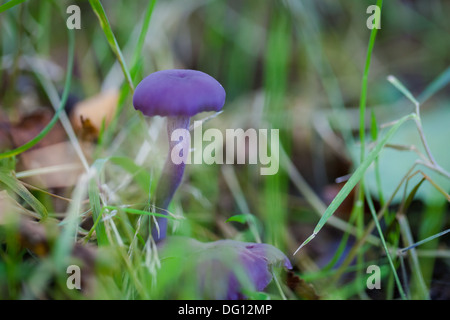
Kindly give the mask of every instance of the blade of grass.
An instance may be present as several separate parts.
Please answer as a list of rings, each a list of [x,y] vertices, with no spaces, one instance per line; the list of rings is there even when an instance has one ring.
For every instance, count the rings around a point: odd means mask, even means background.
[[[418,132],[430,163],[422,163],[426,166],[441,173],[447,177],[450,177],[450,173],[443,169],[436,161],[432,153],[426,138],[422,125],[420,114],[420,103],[402,83],[393,76],[389,76],[388,80],[414,104],[416,109],[416,117],[415,121]],[[426,261],[419,264],[415,250],[411,250],[410,255],[412,268],[416,271],[414,273],[415,277],[413,282],[414,288],[413,294],[417,293],[419,296],[429,298],[428,290],[425,283],[432,277],[434,262],[434,258]],[[436,233],[439,229],[444,217],[444,207],[445,203],[442,200],[441,204],[435,203],[428,203],[420,225],[419,233],[423,239]],[[429,92],[436,91],[448,83],[450,75],[444,72],[432,85]],[[412,238],[410,235],[409,224],[405,217],[401,220],[399,216],[399,223],[402,222],[404,238],[412,244]],[[437,242],[433,241],[426,245],[431,247],[437,246]],[[440,191],[440,186],[436,188]],[[425,174],[423,174],[426,179],[427,177]],[[433,181],[429,181],[434,185]]]
[[[132,174],[137,183],[146,190],[150,189],[149,180],[150,182],[149,174],[141,169],[143,168],[136,165],[132,160],[125,157],[109,157],[111,158],[98,159],[94,162],[93,167],[96,171],[96,175],[89,181],[89,191],[88,191],[90,203],[93,211],[93,217],[95,224],[92,230],[95,229],[99,245],[106,245],[109,241],[105,230],[105,226],[101,218],[104,209],[100,202],[100,190],[99,190],[97,178],[103,173],[106,163],[110,161],[115,164],[120,166],[128,172]]]
[[[397,220],[401,229],[400,231],[403,233],[403,237],[407,243],[412,243],[412,237],[408,221],[406,216],[406,212],[408,208],[415,196],[420,187],[426,179],[425,177],[420,180],[414,187],[406,197],[407,188],[410,181],[414,176],[421,171],[417,171],[411,175],[405,182],[404,194],[402,202],[398,210],[397,216]],[[414,298],[416,295],[417,289],[419,290],[420,298],[423,299],[429,299],[428,291],[426,287],[422,271],[418,262],[416,250],[412,250],[410,255],[411,267],[411,271],[414,276],[415,283],[412,283],[416,286],[410,286],[408,284],[407,290],[410,297],[412,292]],[[404,264],[403,258],[401,255],[402,269]],[[410,287],[412,287],[413,291],[410,290]]]
[[[13,7],[26,1],[28,0],[11,0],[6,3],[0,6],[0,13],[4,12],[4,11],[8,10]]]
[[[251,212],[243,193],[241,187],[237,178],[236,173],[232,166],[222,166],[222,174],[240,210],[244,215],[251,216],[250,212]],[[251,223],[253,224],[249,224],[250,229],[254,238],[256,242],[261,243],[261,239],[255,224]]]
[[[106,206],[103,208],[111,211],[114,210],[121,210],[127,213],[132,214],[147,216],[153,216],[157,217],[166,218],[170,220],[176,220],[182,218],[182,217],[175,216],[170,214],[166,215],[154,212],[150,212],[148,211],[130,208],[125,207],[113,206]]]
[[[450,229],[448,229],[446,230],[434,235],[422,240],[415,243],[405,248],[400,249],[400,253],[405,253],[405,252],[423,244],[433,240],[446,234],[450,232]]]
[[[366,60],[362,80],[359,109],[360,115],[359,123],[360,151],[360,164],[364,161],[365,156],[366,138],[366,113],[367,95],[369,74],[373,51],[375,44],[376,36],[378,32],[378,28],[372,28],[371,32],[366,56]],[[359,238],[363,235],[364,231],[364,173],[359,180],[359,184],[357,200],[354,204],[353,211],[355,212],[356,220],[356,224],[358,232],[357,236]],[[359,252],[357,259],[358,259],[358,264],[362,264],[364,259],[363,253]],[[376,6],[382,11],[383,0],[377,0]],[[357,277],[360,283],[363,276],[361,271],[357,272]],[[364,294],[364,291],[360,292]],[[374,160],[376,161],[377,157]]]
[[[366,200],[369,207],[369,210],[375,223],[381,241],[390,265],[392,272],[394,276],[397,287],[400,295],[403,300],[406,300],[407,298],[404,291],[396,270],[395,266],[386,243],[380,224],[378,220],[376,211],[367,186],[366,185],[365,190]]]
[[[417,239],[426,239],[441,231],[447,220],[448,208],[447,202],[441,198],[440,201],[426,201],[418,230]],[[430,286],[433,280],[433,275],[435,271],[435,267],[437,262],[437,257],[431,257],[424,258],[420,257],[420,268],[423,279],[426,285]],[[422,249],[434,250],[438,249],[440,241],[436,238],[422,245]],[[413,245],[411,243],[407,245]]]
[[[346,230],[342,236],[338,247],[333,257],[332,258],[324,268],[321,269],[325,271],[333,269],[336,265],[341,259],[344,253],[347,246],[350,234],[349,230]],[[356,217],[355,211],[352,211],[349,221],[348,221],[350,225],[353,225],[354,221],[355,221]]]
[[[291,181],[298,190],[298,191],[302,193],[308,203],[320,217],[322,217],[327,208],[320,198],[308,184],[304,178],[296,168],[289,157],[284,150],[283,146],[281,143],[279,147],[280,157],[280,164],[282,168],[286,171]],[[356,235],[356,229],[351,225],[347,222],[335,216],[331,216],[327,221],[328,224],[342,231],[351,233],[352,235]],[[369,234],[367,241],[375,245],[379,244],[379,239]]]
[[[419,290],[419,294],[423,294],[419,299],[429,299],[428,289],[427,289],[421,270],[419,261],[416,250],[413,248],[409,250],[409,254],[410,262],[412,270],[414,270],[413,274],[416,280],[417,285]],[[402,234],[403,240],[406,243],[410,246],[414,243],[413,238],[409,224],[404,214],[399,214],[397,218],[399,223]]]
[[[375,44],[376,36],[378,32],[378,28],[373,28],[371,31],[367,53],[364,71],[362,79],[362,84],[360,98],[360,104],[359,108],[360,112],[360,126],[359,130],[360,140],[361,146],[360,155],[361,163],[364,159],[365,155],[365,130],[366,132],[365,123],[366,106],[367,100],[368,78],[370,67],[373,50]],[[377,6],[381,9],[383,4],[383,0],[377,0]],[[360,200],[364,200],[362,198],[360,195]],[[365,188],[361,188],[362,191]]]
[[[110,24],[103,7],[99,0],[89,0],[89,2],[100,23],[102,29],[109,44],[119,63],[128,85],[132,92],[134,91],[134,87],[133,82],[130,75],[129,69],[128,69],[120,47],[115,37]]]
[[[95,228],[97,240],[99,246],[107,245],[109,243],[108,238],[106,232],[104,223],[101,220],[98,224],[97,221],[102,217],[102,210],[100,200],[100,192],[97,181],[98,175],[102,173],[101,167],[103,167],[104,159],[94,161],[93,167],[96,171],[96,175],[92,178],[91,178],[89,182],[88,193],[90,204],[92,209],[92,213],[93,219],[96,223]]]
[[[132,66],[130,71],[133,81],[137,73],[140,65],[141,52],[144,45],[145,40],[151,19],[157,0],[151,0],[148,5],[144,18],[140,34],[137,42],[132,61]]]
[[[24,187],[18,179],[13,176],[11,172],[0,168],[0,182],[7,186],[9,189],[21,197],[25,202],[29,204],[40,217],[42,219],[48,218],[48,213],[46,208]]]
[[[419,133],[420,138],[424,147],[429,160],[436,170],[438,170],[444,175],[450,178],[450,173],[449,173],[441,167],[439,165],[436,161],[432,153],[426,138],[424,132],[422,125],[420,114],[420,104],[418,101],[411,93],[398,79],[391,75],[388,77],[388,81],[390,82],[401,92],[415,105],[415,112],[417,116],[415,119],[416,126]]]
[[[342,263],[331,282],[335,284],[339,281],[340,277],[344,274],[358,252],[362,247],[365,242],[367,242],[369,236],[372,235],[372,232],[375,228],[375,222],[371,220],[366,229],[364,234],[362,238],[360,239],[354,244]],[[410,175],[414,170],[417,165],[417,163],[412,166],[401,180],[394,191],[389,198],[384,204],[377,214],[377,218],[380,220],[383,216],[384,217],[394,199],[394,198]]]
[[[388,76],[387,80],[393,85],[406,97],[416,106],[420,104],[419,103],[415,97],[412,94],[396,77],[392,75]]]
[[[404,123],[409,120],[414,119],[417,117],[415,114],[411,114],[402,118],[393,126],[391,128],[375,147],[367,156],[337,195],[328,207],[314,230],[312,235],[305,240],[294,253],[294,255],[304,246],[312,240],[318,233],[326,223],[329,218],[330,218],[363,176],[365,172],[370,165],[372,163],[388,141],[400,127]]]
[[[85,173],[79,178],[72,197],[73,201],[71,202],[67,211],[67,215],[62,222],[62,230],[54,246],[52,257],[55,265],[55,269],[58,273],[62,274],[66,272],[68,260],[72,252],[73,245],[75,244],[77,237],[77,232],[79,225],[80,214],[82,211],[82,204],[87,192],[89,180],[92,176],[92,169],[87,173]]]
[[[381,205],[383,206],[385,202],[383,191],[381,185],[381,178],[379,164],[379,158],[378,156],[375,160],[375,177],[378,193],[379,200]],[[376,142],[378,139],[378,127],[376,118],[375,114],[372,109],[371,118],[371,137],[373,142]]]
[[[141,30],[133,57],[132,66],[130,71],[131,81],[135,81],[138,73],[139,67],[141,64],[141,52],[143,47],[154,8],[158,0],[152,0],[149,4],[147,8]],[[127,86],[123,86],[120,92],[118,105],[114,116],[111,122],[107,128],[104,134],[104,138],[99,145],[102,146],[102,144],[110,142],[112,134],[115,130],[117,126],[118,122],[118,117],[122,112],[125,105],[125,102],[129,94],[129,89],[133,93],[134,90],[133,87]]]

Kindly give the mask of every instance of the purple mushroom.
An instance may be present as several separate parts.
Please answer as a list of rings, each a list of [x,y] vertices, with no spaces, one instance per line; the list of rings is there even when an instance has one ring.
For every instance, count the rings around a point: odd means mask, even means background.
[[[160,248],[162,261],[168,258],[178,258],[183,259],[178,263],[182,264],[187,278],[197,277],[197,292],[200,298],[217,300],[221,299],[234,300],[246,298],[245,290],[254,291],[263,291],[272,280],[272,268],[277,267],[293,268],[290,261],[280,250],[268,244],[243,242],[232,240],[222,240],[205,243],[190,238],[171,236]]]
[[[180,154],[181,163],[174,163],[170,157],[176,145],[178,150],[189,150],[190,143],[186,136],[179,141],[171,141],[172,133],[177,129],[189,130],[190,117],[205,111],[220,111],[224,104],[226,95],[224,89],[218,81],[203,72],[192,70],[175,69],[155,72],[143,79],[136,88],[133,98],[133,104],[136,110],[140,110],[145,116],[162,116],[167,117],[167,130],[169,138],[169,154],[167,158],[154,195],[156,211],[167,216],[167,210],[172,198],[182,179],[188,154]],[[157,218],[157,224],[152,230],[153,239],[157,242],[165,238],[167,230],[167,218]]]

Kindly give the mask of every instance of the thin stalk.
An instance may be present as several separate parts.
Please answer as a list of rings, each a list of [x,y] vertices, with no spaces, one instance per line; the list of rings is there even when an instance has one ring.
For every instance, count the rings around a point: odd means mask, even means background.
[[[367,98],[368,78],[370,67],[372,55],[376,37],[378,30],[377,28],[373,28],[371,31],[367,53],[366,60],[363,77],[362,78],[362,83],[360,99],[360,104],[359,108],[360,112],[360,123],[359,132],[361,147],[360,155],[361,163],[364,159],[365,155],[365,119]],[[383,0],[377,0],[377,5],[381,11]],[[363,188],[360,189],[363,190]]]
[[[388,248],[384,237],[383,232],[379,223],[377,215],[371,198],[369,195],[370,194],[366,186],[366,198],[369,208],[371,214],[379,235],[381,241],[387,257],[395,279],[399,293],[402,299],[405,300],[407,299],[401,283],[396,271],[393,261]]]
[[[367,238],[372,232],[375,227],[375,222],[372,220],[368,225],[362,238],[357,241],[351,249],[349,253],[341,265],[333,278],[332,283],[336,283],[341,276],[345,273],[345,269],[350,265],[359,250],[365,242]],[[377,214],[377,220],[381,219],[394,199],[395,196],[398,192],[405,181],[409,176],[414,169],[417,164],[414,164],[402,179],[387,202],[384,204]]]
[[[416,251],[415,251],[414,247],[409,250],[410,256],[410,262],[414,271],[414,275],[416,276],[423,296],[422,298],[429,299],[428,290],[423,277],[420,266]],[[410,227],[405,215],[402,213],[398,213],[397,217],[403,237],[403,241],[410,246],[414,243]]]
[[[134,85],[120,47],[113,32],[110,24],[101,2],[98,0],[88,0],[94,12],[99,20],[101,27],[111,48],[117,59],[120,65],[125,78],[128,85],[132,92],[134,91]]]
[[[424,239],[413,244],[408,246],[408,247],[400,249],[399,252],[400,253],[404,253],[416,247],[433,240],[446,234],[450,232],[450,228],[446,230],[439,233]]]
[[[169,152],[164,167],[154,194],[156,213],[167,215],[167,209],[176,191],[182,180],[186,163],[189,156],[188,152],[185,151],[190,149],[190,142],[189,135],[184,134],[189,132],[190,117],[168,117],[167,130],[169,142]],[[152,231],[152,237],[157,242],[164,239],[166,237],[167,227],[167,218],[159,217],[155,219],[156,223]],[[172,136],[174,131],[179,129],[183,130],[183,137],[177,136],[177,138],[182,138],[182,141],[172,141]],[[173,154],[178,151],[179,153],[176,158],[181,158],[181,163],[174,163]]]
[[[360,143],[361,147],[360,154],[360,163],[364,162],[365,154],[365,139],[366,125],[365,121],[366,115],[367,93],[368,87],[368,79],[372,55],[378,29],[376,28],[372,28],[368,46],[365,66],[362,81],[359,111],[360,111],[359,128]],[[364,193],[365,189],[364,184],[364,174],[359,182],[358,196],[353,209],[356,211],[356,224],[358,232],[358,239],[363,235],[364,231]],[[359,264],[361,264],[365,261],[362,250],[358,255],[357,259]],[[383,0],[377,0],[377,5],[381,11]],[[362,279],[362,269],[357,274],[358,279]]]

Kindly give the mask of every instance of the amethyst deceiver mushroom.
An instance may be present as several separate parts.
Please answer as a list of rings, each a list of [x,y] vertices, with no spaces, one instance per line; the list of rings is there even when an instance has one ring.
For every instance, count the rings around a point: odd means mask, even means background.
[[[177,263],[184,268],[180,272],[181,278],[177,282],[195,279],[197,283],[196,290],[196,298],[220,300],[238,300],[247,298],[246,291],[263,291],[272,280],[272,269],[277,267],[293,269],[289,259],[280,250],[269,244],[244,242],[233,240],[221,240],[205,243],[189,238],[177,236],[171,236],[166,242],[159,247],[161,260],[164,268],[164,263],[171,263],[176,259],[180,259]]]
[[[205,111],[220,111],[225,103],[226,92],[219,82],[212,77],[200,71],[180,69],[173,69],[154,72],[142,80],[136,88],[133,97],[133,106],[147,116],[160,116],[167,117],[167,130],[169,138],[169,152],[154,195],[156,212],[167,215],[167,209],[177,188],[181,182],[185,167],[185,160],[176,165],[171,158],[172,150],[179,144],[183,144],[179,150],[189,150],[190,141],[186,139],[179,141],[172,141],[171,137],[174,130],[179,129],[189,130],[190,117]],[[166,237],[167,227],[167,218],[157,218],[157,228],[153,227],[152,232],[153,239],[158,242]],[[183,154],[182,158],[187,159],[188,154]]]

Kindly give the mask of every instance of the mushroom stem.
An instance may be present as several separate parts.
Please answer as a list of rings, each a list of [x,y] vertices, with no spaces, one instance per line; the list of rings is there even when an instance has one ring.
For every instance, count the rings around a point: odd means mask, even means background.
[[[182,116],[177,117],[167,117],[167,130],[169,141],[169,152],[161,175],[158,182],[155,193],[155,209],[156,213],[167,215],[167,209],[176,191],[182,180],[186,162],[189,155],[190,145],[189,127],[190,121],[190,117]],[[152,231],[152,236],[156,243],[166,238],[167,229],[167,218],[157,217],[156,221],[157,225],[153,226]]]

